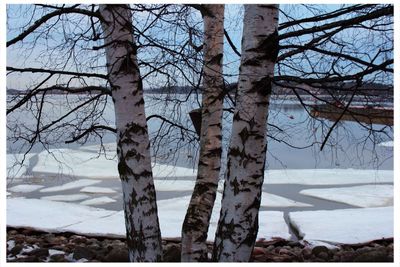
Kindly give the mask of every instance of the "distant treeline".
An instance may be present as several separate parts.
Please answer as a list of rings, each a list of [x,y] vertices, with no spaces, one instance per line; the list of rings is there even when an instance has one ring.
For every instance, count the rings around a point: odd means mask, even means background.
[[[343,83],[317,84],[310,85],[291,82],[281,82],[273,84],[272,94],[277,95],[345,95],[352,94],[354,90],[357,90],[356,95],[386,96],[393,96],[393,87],[394,86],[376,83],[364,83],[360,86],[358,86],[352,82]],[[144,89],[145,93],[156,94],[176,94],[201,93],[203,87],[183,86],[164,86],[164,87]],[[89,88],[77,87],[70,87],[54,86],[45,89],[41,89],[41,93],[45,92],[49,94],[61,95],[66,94],[87,94]],[[7,88],[7,95],[24,95],[29,93],[29,90],[25,90],[11,89]],[[93,86],[89,91],[93,94],[108,91],[111,89],[104,87]],[[231,84],[225,84],[225,89],[227,93],[234,94],[237,87],[237,83],[233,83]]]

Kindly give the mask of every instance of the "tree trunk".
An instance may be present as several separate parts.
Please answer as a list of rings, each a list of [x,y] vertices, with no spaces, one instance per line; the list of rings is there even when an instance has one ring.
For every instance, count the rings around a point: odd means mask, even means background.
[[[213,253],[213,259],[220,261],[249,261],[255,242],[258,230],[258,218],[264,174],[266,149],[266,129],[269,101],[271,90],[271,82],[274,72],[274,65],[278,52],[278,35],[277,31],[278,21],[278,5],[245,5],[244,23],[242,45],[242,53],[236,104],[233,120],[231,139],[228,154],[228,162],[220,216]]]
[[[224,5],[217,5],[202,5],[202,13],[204,20],[204,55],[202,105],[202,117],[200,143],[200,150],[197,179],[191,199],[182,228],[182,248],[181,261],[203,261],[207,260],[207,247],[206,242],[210,219],[215,200],[219,177],[221,162],[221,128],[224,96],[223,87],[222,65],[223,51],[224,27]]]
[[[132,15],[127,5],[100,5],[100,13],[103,18],[102,25],[105,36],[105,47],[109,80],[112,91],[112,96],[114,104],[117,133],[118,170],[122,184],[123,200],[129,255],[130,261],[161,261],[162,254],[161,237],[157,213],[156,196],[152,174],[149,141],[144,105],[142,82],[137,62],[135,43],[133,38]]]

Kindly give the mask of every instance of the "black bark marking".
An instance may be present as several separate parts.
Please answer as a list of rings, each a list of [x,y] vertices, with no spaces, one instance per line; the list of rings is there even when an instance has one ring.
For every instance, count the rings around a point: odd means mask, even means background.
[[[128,123],[126,126],[126,135],[129,136],[130,136],[131,133],[135,134],[139,134],[144,135],[142,134],[147,134],[147,129],[144,125],[144,127],[136,123],[132,122],[133,123]]]
[[[245,143],[248,139],[250,134],[249,133],[246,127],[242,129],[243,130],[239,133],[240,139],[241,137],[242,144],[246,144]]]
[[[248,121],[251,132],[256,124],[254,117],[253,117]]]
[[[270,95],[272,90],[271,79],[268,75],[267,77],[264,77],[258,81],[252,82],[252,86],[248,92],[248,93],[252,93],[254,92],[262,96],[265,96]]]
[[[260,8],[270,9],[274,9],[272,10],[276,9],[276,6],[272,5],[259,5]]]
[[[130,149],[132,150],[128,150],[125,156],[126,159],[135,158],[136,161],[138,161],[142,158],[146,158],[144,156],[139,153],[134,149]]]
[[[259,66],[261,64],[260,60],[256,58],[251,58],[253,59],[249,59],[243,62],[242,65],[243,66]]]
[[[118,171],[120,175],[120,179],[125,181],[126,180],[127,180],[129,175],[133,175],[133,172],[131,168],[126,164],[125,159],[120,157],[120,159],[118,165]]]
[[[142,97],[139,101],[134,104],[136,106],[140,106],[145,104],[143,103],[145,103],[143,98]]]
[[[242,120],[240,116],[239,112],[236,111],[233,117],[233,121],[238,121]]]
[[[208,157],[213,156],[213,157],[218,156],[222,154],[222,149],[223,148],[220,147],[216,148],[209,150],[208,151],[204,156]]]
[[[240,189],[240,185],[238,181],[237,182],[237,177],[235,177],[230,183],[231,187],[232,185],[234,196],[236,196],[241,191]]]
[[[137,68],[135,63],[133,59],[132,58],[130,53],[126,53],[128,54],[123,58],[120,59],[121,61],[119,68],[112,73],[118,75],[121,73],[129,74],[130,73],[134,73],[134,72]]]
[[[221,53],[219,54],[218,54],[211,58],[207,63],[210,65],[221,65],[222,63],[223,54]]]
[[[262,56],[262,59],[266,59],[271,61],[272,62],[276,62],[277,57],[279,52],[279,45],[278,32],[276,28],[275,31],[264,39],[256,49],[256,51],[262,52],[261,53],[265,56]]]

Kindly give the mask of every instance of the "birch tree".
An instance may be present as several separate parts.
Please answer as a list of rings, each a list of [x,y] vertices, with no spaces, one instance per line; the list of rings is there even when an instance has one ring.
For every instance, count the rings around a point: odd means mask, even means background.
[[[258,230],[258,218],[264,174],[266,149],[266,128],[269,100],[271,92],[271,83],[274,73],[274,66],[278,53],[278,5],[245,5],[241,60],[236,102],[228,154],[228,160],[219,222],[214,246],[213,259],[220,261],[249,261],[255,242]]]
[[[127,5],[100,5],[100,13],[104,19],[102,26],[104,30],[108,74],[115,110],[117,138],[118,169],[122,185],[127,242],[129,251],[129,257],[131,261],[161,261],[162,254],[161,237],[157,212],[156,196],[152,173],[148,134],[144,104],[142,82],[137,62],[135,45],[132,28],[132,15]]]
[[[204,55],[203,78],[202,105],[202,115],[198,172],[195,186],[182,228],[182,261],[204,261],[208,259],[207,254],[207,247],[206,243],[209,224],[216,196],[221,165],[221,155],[222,151],[221,142],[222,137],[221,130],[224,94],[223,87],[222,65],[224,32],[224,5],[201,5],[200,9],[204,20],[204,42],[203,47]]]

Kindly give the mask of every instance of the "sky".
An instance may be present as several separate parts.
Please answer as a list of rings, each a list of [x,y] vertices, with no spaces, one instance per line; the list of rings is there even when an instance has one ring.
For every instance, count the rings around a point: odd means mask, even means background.
[[[85,20],[72,24],[71,28],[68,23],[62,24],[60,23],[56,24],[64,27],[58,26],[52,29],[47,39],[42,38],[39,42],[35,43],[35,49],[26,49],[29,42],[33,40],[37,35],[29,36],[23,41],[24,47],[21,46],[22,42],[16,44],[7,49],[7,66],[22,67],[40,67],[44,64],[54,66],[63,66],[65,59],[65,55],[58,56],[54,53],[49,58],[48,46],[53,47],[60,44],[60,40],[65,38],[64,30],[70,32],[74,30],[74,27],[82,31],[77,25],[82,26],[87,26],[90,20]],[[33,8],[31,5],[9,5],[7,9],[7,41],[20,32],[19,27],[23,25],[30,25]],[[225,8],[225,27],[237,49],[241,50],[242,27],[243,11],[244,13],[243,5],[229,4]],[[236,82],[239,70],[240,58],[234,52],[225,39],[224,50],[224,73],[228,82]],[[33,86],[39,78],[43,79],[46,75],[30,74],[12,74],[7,77],[7,88],[18,89],[25,89]],[[90,51],[89,47],[83,47],[81,55],[74,55],[78,61],[81,60],[81,66],[85,66],[89,65],[94,66],[99,65],[104,66],[105,62],[103,54]],[[286,13],[299,17],[306,17],[310,16],[310,12],[302,6],[298,5],[281,5],[280,8]],[[318,5],[318,7],[328,11],[340,8],[341,5],[337,4],[324,5]],[[201,22],[201,18],[199,12],[194,12],[193,18],[200,22],[199,28],[202,29]],[[105,73],[105,68],[98,69],[90,68],[80,70],[89,72],[92,70]],[[33,20],[39,19],[42,13],[36,10]],[[75,70],[75,66],[68,64],[65,69]],[[141,14],[135,13],[135,18],[140,17],[134,21],[141,21]],[[49,85],[61,82],[54,79],[48,82]],[[280,22],[285,21],[285,17],[282,12],[280,15]],[[145,81],[144,88],[153,86]],[[91,81],[97,85],[103,81]],[[138,54],[143,57],[154,55]],[[183,33],[183,38],[187,38],[187,33]],[[91,57],[90,61],[83,59]],[[163,34],[160,30],[157,34]],[[95,45],[101,45],[100,42]],[[169,34],[165,30],[165,34]],[[79,85],[79,81],[75,81]]]

